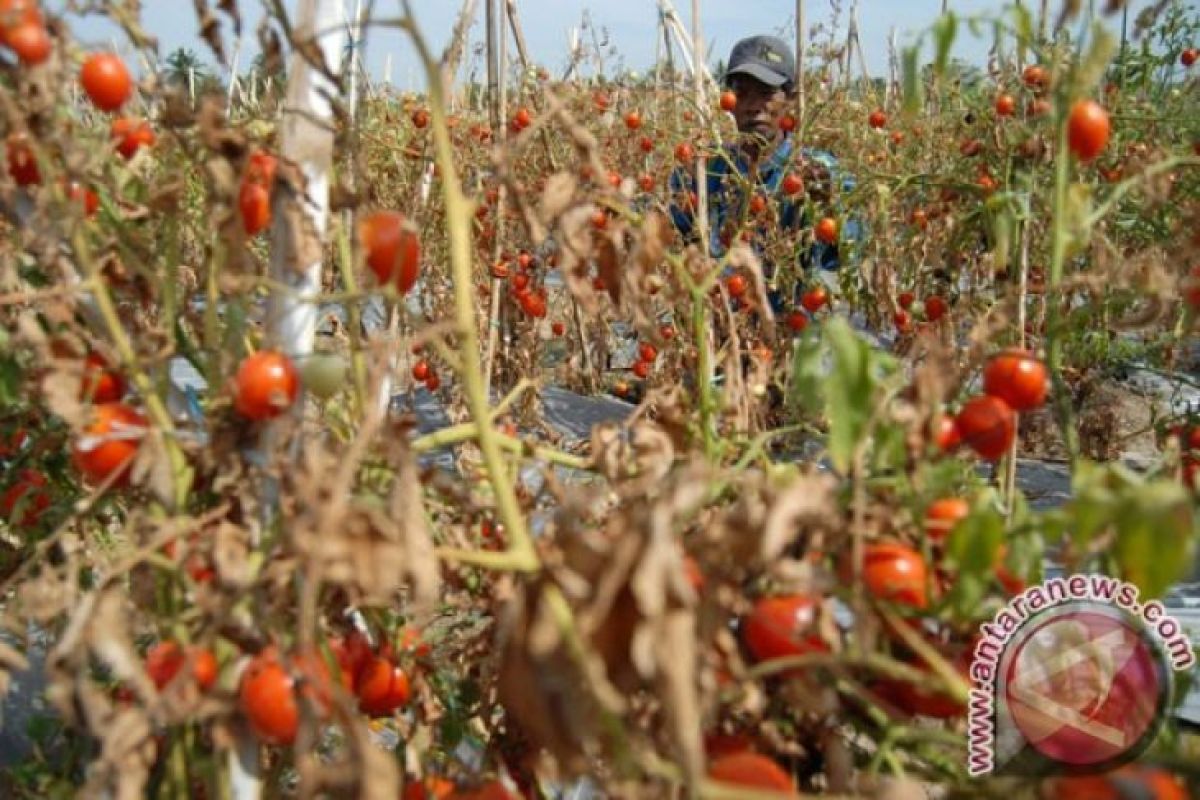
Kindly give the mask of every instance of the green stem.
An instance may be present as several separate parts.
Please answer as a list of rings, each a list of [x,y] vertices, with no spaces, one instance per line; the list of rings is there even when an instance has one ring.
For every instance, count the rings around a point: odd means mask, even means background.
[[[1060,313],[1064,298],[1059,296],[1058,288],[1062,282],[1069,235],[1066,218],[1070,164],[1065,118],[1060,109],[1058,121],[1058,141],[1053,206],[1052,250],[1047,297],[1052,299],[1047,304],[1047,364],[1054,390],[1054,407],[1068,457],[1073,469],[1078,457],[1079,447],[1078,433],[1073,424],[1072,404],[1070,390],[1062,375],[1062,343]]]

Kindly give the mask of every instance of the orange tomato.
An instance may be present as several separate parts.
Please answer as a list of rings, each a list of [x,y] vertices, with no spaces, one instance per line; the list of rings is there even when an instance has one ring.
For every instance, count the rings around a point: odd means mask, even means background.
[[[708,776],[712,781],[753,789],[759,789],[783,793],[791,797],[799,797],[792,777],[773,760],[765,756],[747,751],[743,751],[722,756],[713,760],[709,767]]]
[[[1110,133],[1110,124],[1108,112],[1098,103],[1092,100],[1079,100],[1072,107],[1067,120],[1068,149],[1082,162],[1091,161],[1106,147]]]
[[[938,498],[927,507],[925,515],[925,528],[927,536],[932,540],[937,541],[944,540],[959,522],[970,514],[970,505],[965,499],[956,497]]]
[[[125,481],[147,427],[147,420],[132,408],[122,403],[105,403],[93,407],[91,420],[72,446],[72,455],[74,463],[86,479],[94,483],[102,483],[115,475],[115,485],[120,485]]]
[[[154,644],[147,653],[145,664],[147,673],[157,688],[161,690],[173,680],[185,664],[190,660],[192,665],[192,678],[201,690],[207,690],[215,684],[219,668],[216,658],[208,649],[200,647],[189,647],[186,651],[173,641],[167,640]]]
[[[238,413],[250,420],[259,421],[275,418],[282,414],[294,403],[299,391],[299,375],[291,359],[278,351],[263,350],[246,357],[239,367],[234,383],[235,407]]]
[[[152,147],[156,142],[156,137],[151,126],[147,121],[133,118],[118,118],[112,122],[110,129],[110,136],[117,144],[117,151],[127,160],[131,159],[141,147]]]
[[[733,113],[737,106],[737,95],[732,91],[727,90],[720,95],[719,104],[722,111]]]
[[[1008,117],[1015,115],[1016,105],[1016,99],[1011,95],[1006,93],[998,95],[995,101],[995,111],[997,116]]]
[[[397,710],[407,704],[411,696],[411,691],[408,677],[402,669],[387,658],[376,656],[365,662],[358,671],[356,682],[360,710],[373,717],[389,716]]]
[[[300,716],[300,698],[297,692],[297,680],[293,675],[296,671],[302,675],[304,696],[314,704],[318,713],[322,717],[328,713],[332,687],[330,675],[322,660],[314,655],[297,657],[285,666],[274,648],[268,648],[250,661],[241,677],[238,695],[238,706],[254,734],[264,742],[277,745],[289,745],[293,743],[299,728]]]
[[[1048,391],[1048,371],[1044,364],[1026,351],[1013,350],[1002,353],[992,358],[984,369],[983,378],[983,387],[986,394],[999,398],[1015,411],[1027,411],[1041,406],[1045,401]]]
[[[756,602],[752,611],[743,621],[741,631],[742,639],[754,659],[760,662],[790,656],[829,651],[829,645],[819,634],[816,624],[821,598],[809,595],[788,595],[763,598]]]
[[[828,244],[833,244],[837,242],[838,238],[838,224],[836,220],[830,217],[825,217],[819,220],[815,228],[815,236],[818,241]]]
[[[402,213],[381,210],[367,216],[359,223],[359,236],[365,251],[368,265],[381,285],[391,284],[401,293],[408,293],[418,278],[420,255],[420,243],[417,235]]]
[[[862,575],[865,587],[875,597],[920,609],[927,606],[927,568],[923,557],[916,551],[905,545],[892,543],[869,544],[865,549]]]
[[[970,399],[963,407],[955,420],[962,442],[966,444],[985,460],[996,461],[1003,457],[1008,451],[1015,437],[1016,429],[1015,411],[1004,401],[989,394]]]
[[[24,66],[35,66],[44,62],[48,59],[52,51],[52,41],[45,26],[40,23],[26,23],[7,30],[5,38],[7,46],[11,48]]]
[[[91,101],[98,109],[111,112],[120,109],[131,96],[133,92],[133,80],[123,61],[113,53],[96,53],[91,55],[84,61],[80,73],[80,83]]]

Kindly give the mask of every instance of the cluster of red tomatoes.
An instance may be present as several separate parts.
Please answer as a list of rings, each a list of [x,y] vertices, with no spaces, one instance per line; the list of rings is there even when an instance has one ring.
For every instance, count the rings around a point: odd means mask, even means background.
[[[1026,351],[1005,351],[992,358],[984,369],[983,380],[984,394],[969,399],[954,418],[941,417],[934,432],[939,449],[945,452],[964,444],[986,460],[997,461],[1008,452],[1015,438],[1017,425],[1016,412],[1036,409],[1044,403],[1048,392],[1048,372],[1044,364]]]

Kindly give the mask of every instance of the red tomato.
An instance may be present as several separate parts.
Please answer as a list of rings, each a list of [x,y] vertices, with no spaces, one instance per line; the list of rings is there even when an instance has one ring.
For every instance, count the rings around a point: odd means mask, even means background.
[[[749,203],[749,211],[754,215],[761,215],[767,208],[767,200],[762,194],[755,194],[751,199]],[[802,180],[801,182],[801,190],[803,187]]]
[[[949,452],[957,449],[962,443],[962,435],[959,431],[959,423],[955,421],[954,416],[938,416],[934,426],[934,442],[937,446],[937,450],[943,452]]]
[[[1036,98],[1027,106],[1027,113],[1032,117],[1039,117],[1044,116],[1050,112],[1052,108],[1051,103],[1044,98]]]
[[[36,524],[44,512],[51,504],[51,498],[44,489],[47,485],[47,480],[43,474],[33,469],[26,468],[19,473],[16,480],[0,497],[0,518],[18,528],[31,526]],[[13,517],[19,506],[20,510],[19,516]]]
[[[828,292],[823,286],[817,286],[803,293],[801,300],[801,304],[809,313],[815,313],[827,304],[828,300]]]
[[[893,313],[893,320],[897,330],[903,333],[907,333],[911,328],[911,316],[907,310],[899,309]]]
[[[984,369],[983,386],[985,393],[1004,401],[1015,411],[1025,411],[1040,407],[1045,401],[1048,390],[1048,373],[1045,365],[1027,352],[1019,351],[1008,351],[993,357]]]
[[[82,392],[81,399],[88,400],[96,404],[116,402],[124,396],[126,388],[125,381],[119,373],[110,370],[106,361],[98,353],[90,353],[85,357],[82,385]]]
[[[981,142],[977,139],[972,138],[963,141],[960,147],[960,153],[965,157],[973,157],[979,154],[982,150],[983,146]]]
[[[915,301],[915,296],[913,292],[909,291],[899,293],[898,298],[898,305],[903,309],[910,309]]]
[[[1067,123],[1067,132],[1069,149],[1080,161],[1087,162],[1093,160],[1106,146],[1110,133],[1110,124],[1108,114],[1103,107],[1093,100],[1079,100],[1072,106]]]
[[[795,130],[797,123],[795,117],[789,114],[785,114],[779,121],[779,126],[780,130],[786,133],[789,133]]]
[[[520,303],[525,313],[534,318],[542,318],[546,316],[547,310],[547,306],[545,296],[539,292],[529,292],[522,295],[520,299]]]
[[[946,301],[937,295],[930,295],[924,302],[926,318],[931,322],[935,322],[944,317],[948,309]]]
[[[286,411],[294,402],[299,392],[299,376],[290,358],[276,351],[262,350],[249,356],[240,364],[235,380],[235,407],[238,413],[250,420],[261,421],[277,417]]]
[[[133,92],[133,82],[129,72],[123,61],[113,53],[96,53],[89,56],[83,63],[79,78],[82,86],[92,102],[98,109],[111,112],[120,109],[131,96]]]
[[[103,483],[112,476],[116,476],[114,485],[122,485],[126,479],[147,427],[146,419],[130,407],[121,403],[107,403],[92,407],[92,419],[72,446],[72,457],[76,466],[87,480],[93,483]]]
[[[817,633],[816,622],[821,599],[808,595],[789,595],[761,598],[751,612],[742,623],[742,639],[754,659],[759,662],[790,656],[829,651],[829,644]]]
[[[560,321],[552,321],[551,328],[552,334],[557,337],[564,336],[566,328],[564,323]]]
[[[803,332],[809,324],[808,316],[804,312],[798,309],[795,309],[788,314],[786,320],[788,327],[792,332],[797,333]]]
[[[838,236],[838,226],[837,221],[829,217],[823,217],[817,224],[815,230],[815,236],[818,241],[828,244],[833,244],[837,242]]]
[[[1164,769],[1140,764],[1132,764],[1104,774],[1053,778],[1049,783],[1048,797],[1053,800],[1131,800],[1136,797],[1148,800],[1188,800],[1191,796],[1182,781]]]
[[[440,376],[435,373],[427,377],[424,383],[426,390],[432,393],[437,391],[440,387]]]
[[[41,178],[37,161],[35,155],[26,135],[22,134],[12,134],[7,141],[7,156],[9,173],[18,186],[22,187],[40,184]]]
[[[152,147],[156,142],[156,137],[148,121],[131,118],[118,118],[112,122],[110,129],[110,138],[117,142],[117,151],[127,160],[131,159],[141,147]]]
[[[44,62],[48,59],[52,51],[52,41],[44,24],[38,23],[27,23],[6,30],[5,43],[10,47],[25,66],[35,66]]]
[[[682,164],[688,164],[695,159],[695,151],[691,144],[686,142],[681,142],[676,147],[674,153],[676,160]]]
[[[737,108],[737,95],[732,91],[727,90],[720,95],[720,107],[723,111],[732,113]]]
[[[653,176],[647,173],[640,176],[639,181],[639,185],[642,190],[646,192],[649,192],[653,190],[655,183]]]
[[[636,377],[645,380],[650,375],[651,364],[645,361],[638,360],[632,367],[631,370]]]
[[[887,125],[888,118],[885,112],[881,109],[876,109],[869,114],[868,121],[869,127],[873,129],[881,129]]]
[[[1029,65],[1023,70],[1022,79],[1026,86],[1037,89],[1044,88],[1047,84],[1049,76],[1045,68],[1039,65]]]
[[[337,676],[344,689],[354,695],[357,690],[357,678],[361,669],[373,655],[369,643],[363,634],[353,628],[345,637],[334,637],[329,639],[328,644],[336,662],[338,670]]]
[[[799,194],[804,188],[804,183],[801,177],[797,174],[789,171],[782,181],[782,190],[785,195],[792,196]]]
[[[910,216],[910,222],[916,227],[923,230],[928,226],[928,216],[927,212],[919,208],[914,210]]]
[[[997,461],[1007,453],[1015,437],[1016,431],[1015,411],[1004,401],[989,394],[970,399],[963,407],[956,418],[956,425],[963,443],[970,447],[985,460]]]
[[[271,217],[269,190],[261,183],[244,180],[241,185],[238,201],[244,230],[247,235],[252,237],[256,236],[268,227]]]
[[[665,340],[669,341],[673,340],[676,334],[675,328],[669,324],[664,324],[660,326],[659,331],[660,336]]]
[[[532,123],[532,114],[527,108],[523,107],[516,112],[513,122],[519,127],[519,130],[526,128]]]
[[[865,549],[862,575],[865,587],[875,597],[920,609],[927,606],[927,569],[923,557],[916,551],[905,545],[890,543],[868,545]]]
[[[970,505],[965,499],[956,497],[938,498],[927,507],[925,515],[925,528],[927,536],[934,541],[944,540],[959,522],[970,514]]]
[[[365,217],[359,224],[359,236],[366,254],[367,263],[381,285],[392,284],[399,293],[408,293],[418,278],[420,256],[420,243],[416,232],[407,222],[403,214],[389,211],[379,211]]]
[[[653,139],[647,136],[643,136],[639,142],[639,148],[645,153],[651,153],[655,145]]]
[[[406,779],[405,788],[401,800],[447,800],[455,790],[455,784],[444,778],[433,776],[428,776],[419,782],[413,779]]]
[[[740,298],[745,295],[748,288],[748,284],[745,277],[739,274],[734,274],[729,277],[727,281],[727,289],[731,297],[736,298]]]
[[[449,795],[445,800],[518,800],[499,780],[491,780],[471,790],[460,789]]]
[[[592,226],[598,230],[603,230],[607,227],[608,221],[608,212],[604,209],[597,209],[593,214],[591,220]]]
[[[642,121],[640,113],[636,111],[630,111],[625,118],[625,124],[628,129],[632,131],[637,130],[641,127]]]
[[[64,191],[70,203],[80,208],[88,218],[93,216],[99,208],[99,197],[94,191],[75,181],[70,181],[63,184]]]
[[[784,794],[790,797],[799,797],[792,777],[774,761],[765,756],[751,752],[745,751],[722,756],[713,760],[709,767],[708,776],[713,781],[751,789],[766,790]]]
[[[1016,100],[1012,95],[1006,94],[1000,94],[995,101],[995,111],[998,116],[1005,117],[1009,117],[1015,115],[1016,105]]]
[[[652,343],[642,343],[639,347],[639,357],[642,361],[653,362],[656,360],[658,353],[657,349]]]
[[[219,669],[217,660],[210,650],[200,647],[190,647],[186,651],[173,641],[168,640],[155,643],[146,654],[146,670],[157,689],[161,690],[173,680],[185,664],[190,660],[192,665],[192,677],[201,690],[208,690],[215,684]]]
[[[296,691],[297,680],[293,676],[293,671],[301,675],[305,698],[312,702],[322,717],[328,712],[332,687],[330,675],[322,660],[318,656],[298,657],[285,667],[274,648],[269,648],[253,658],[242,674],[239,689],[238,704],[252,731],[258,738],[270,744],[289,745],[293,742],[299,729],[300,713],[300,701]]]
[[[1185,67],[1191,67],[1197,61],[1198,55],[1200,55],[1196,48],[1190,48],[1190,47],[1182,51],[1180,58],[1181,64]]]
[[[25,25],[36,24],[45,24],[37,0],[0,0],[0,43],[10,47],[9,36],[12,31]]]
[[[530,277],[527,273],[519,272],[512,276],[512,284],[514,291],[519,293],[528,290],[530,282]]]
[[[432,371],[428,361],[421,359],[414,364],[412,368],[412,375],[415,380],[423,382],[428,378]]]
[[[430,124],[430,115],[428,111],[424,109],[419,109],[414,111],[411,117],[412,124],[419,129],[424,129]]]
[[[409,680],[406,674],[400,667],[383,657],[374,657],[363,665],[358,674],[356,683],[360,710],[372,717],[390,716],[395,711],[407,704],[411,696]]]

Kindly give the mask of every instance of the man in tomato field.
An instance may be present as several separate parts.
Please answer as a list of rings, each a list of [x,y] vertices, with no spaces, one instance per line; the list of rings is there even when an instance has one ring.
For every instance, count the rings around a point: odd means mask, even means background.
[[[854,178],[839,173],[836,159],[830,153],[798,147],[791,130],[795,118],[789,114],[795,97],[795,60],[788,45],[774,36],[753,36],[736,43],[731,53],[724,81],[737,100],[732,109],[739,136],[736,142],[726,144],[707,164],[710,252],[714,258],[722,258],[740,225],[752,232],[757,228],[756,217],[779,227],[769,233],[794,232],[809,224],[804,207],[807,198],[818,210],[829,202],[830,180],[840,180],[842,193],[854,189]],[[690,198],[695,191],[695,168],[684,166],[673,171],[670,180],[672,221],[685,240],[695,241],[698,235]],[[835,271],[840,265],[837,244],[814,242],[810,250],[799,255],[799,265]],[[776,263],[763,251],[759,235],[751,240],[763,261],[769,285],[768,297],[776,313],[785,309],[784,295],[773,285]],[[851,220],[841,233],[843,242],[859,237],[858,224]],[[722,107],[728,110],[732,99],[723,95]]]

